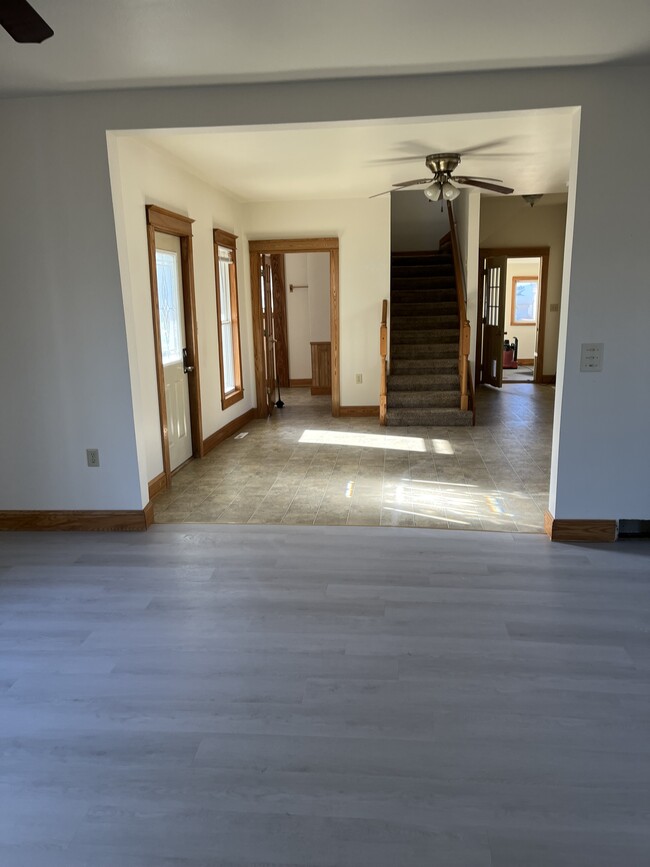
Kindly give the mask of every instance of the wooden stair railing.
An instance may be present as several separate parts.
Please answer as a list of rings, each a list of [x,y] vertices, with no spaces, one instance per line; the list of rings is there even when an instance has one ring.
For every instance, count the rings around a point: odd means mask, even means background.
[[[469,406],[468,383],[469,373],[469,365],[468,358],[470,349],[471,337],[470,323],[466,313],[466,298],[465,277],[461,260],[455,220],[451,201],[447,201],[447,205],[450,228],[449,234],[452,250],[459,315],[459,326],[460,330],[458,368],[460,387],[460,410],[467,410]]]
[[[387,401],[387,386],[388,364],[387,360],[388,350],[388,332],[387,328],[388,306],[388,300],[384,299],[382,303],[382,315],[380,327],[380,345],[381,367],[379,414],[380,425],[386,426]]]

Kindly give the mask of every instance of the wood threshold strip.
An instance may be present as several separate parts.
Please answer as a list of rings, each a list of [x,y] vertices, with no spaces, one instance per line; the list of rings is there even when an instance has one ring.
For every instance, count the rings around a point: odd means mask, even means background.
[[[150,501],[143,510],[24,510],[0,511],[0,530],[13,531],[145,531],[153,521],[153,507]]]
[[[568,542],[616,542],[618,534],[617,520],[586,519],[555,519],[551,513],[547,510],[544,517],[544,525],[545,531],[551,541]]]

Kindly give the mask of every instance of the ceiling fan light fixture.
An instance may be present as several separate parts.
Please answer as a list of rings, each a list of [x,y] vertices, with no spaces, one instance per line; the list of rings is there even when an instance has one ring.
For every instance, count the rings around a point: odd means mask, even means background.
[[[430,201],[434,202],[439,200],[442,194],[441,185],[436,181],[424,189],[424,194]]]
[[[460,190],[448,180],[442,185],[442,194],[445,200],[452,201],[457,198],[460,194]]]
[[[529,204],[531,208],[534,207],[535,203],[540,200],[543,196],[543,194],[526,194],[528,195],[521,195],[525,202]]]

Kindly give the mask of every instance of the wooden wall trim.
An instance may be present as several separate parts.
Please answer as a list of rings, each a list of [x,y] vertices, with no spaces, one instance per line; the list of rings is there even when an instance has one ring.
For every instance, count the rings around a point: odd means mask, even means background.
[[[144,531],[153,522],[153,506],[150,501],[143,510],[26,510],[0,511],[0,530],[7,531]]]
[[[544,524],[545,532],[552,541],[567,542],[593,542],[606,543],[615,542],[618,535],[618,525],[616,520],[578,519],[555,519],[551,513],[547,510],[544,517]]]
[[[225,425],[207,437],[203,442],[203,454],[205,455],[226,439],[231,436],[250,421],[257,417],[257,412],[256,408],[251,408],[243,414]]]
[[[158,494],[167,489],[168,485],[167,478],[164,470],[148,483],[148,492],[150,501]]]
[[[249,241],[249,253],[265,253],[269,254],[276,253],[307,252],[328,252],[334,250],[338,250],[339,245],[339,241],[337,237],[320,237],[322,238],[282,239],[273,239]]]
[[[151,204],[146,206],[147,224],[153,226],[156,231],[180,236],[192,234],[192,225],[194,220],[184,215]]]
[[[347,406],[339,406],[339,413],[341,417],[375,417],[379,418],[379,405],[366,406],[356,405],[351,405]]]
[[[308,378],[304,379],[289,379],[289,387],[293,388],[300,387],[310,387],[312,383],[312,378]]]
[[[556,374],[544,374],[541,379],[541,384],[556,384]]]

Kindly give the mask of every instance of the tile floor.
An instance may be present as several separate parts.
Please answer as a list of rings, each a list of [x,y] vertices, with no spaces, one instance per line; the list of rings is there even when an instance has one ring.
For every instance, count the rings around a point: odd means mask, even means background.
[[[481,388],[476,428],[381,428],[373,418],[331,418],[329,397],[311,397],[307,389],[290,389],[283,396],[287,405],[268,420],[254,420],[243,429],[249,434],[243,439],[230,438],[202,460],[193,461],[174,476],[172,488],[155,499],[155,522],[160,523],[312,524],[322,525],[396,526],[517,532],[543,532],[543,512],[547,508],[554,391],[553,387],[518,384],[498,390]]]

